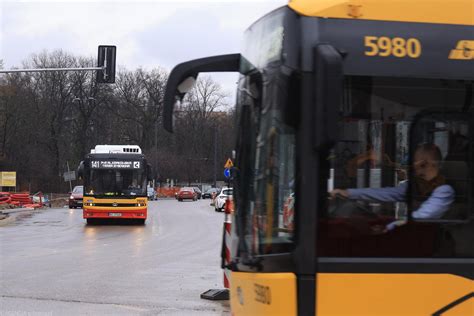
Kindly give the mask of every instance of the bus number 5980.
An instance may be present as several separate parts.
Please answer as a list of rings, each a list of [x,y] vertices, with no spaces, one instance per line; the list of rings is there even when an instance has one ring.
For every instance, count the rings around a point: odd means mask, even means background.
[[[366,36],[364,37],[366,50],[365,53],[366,56],[376,56],[385,57],[392,56],[400,58],[408,57],[411,58],[417,58],[421,55],[422,49],[421,44],[419,40],[415,38],[411,38],[405,39],[400,37],[396,37],[392,38],[386,37]]]

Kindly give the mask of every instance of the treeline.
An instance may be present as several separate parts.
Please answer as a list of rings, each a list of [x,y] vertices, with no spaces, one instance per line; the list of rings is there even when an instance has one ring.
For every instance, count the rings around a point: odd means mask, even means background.
[[[159,67],[149,71],[141,69],[132,70],[118,68],[115,84],[96,84],[94,72],[54,72],[14,73],[0,76],[0,171],[17,171],[17,187],[22,190],[53,192],[64,192],[70,188],[61,176],[68,169],[75,170],[86,153],[97,144],[136,144],[141,147],[153,168],[154,176],[158,182],[166,183],[167,178],[185,182],[210,182],[214,181],[214,163],[217,164],[217,180],[222,179],[222,166],[230,154],[233,140],[233,115],[221,86],[209,77],[200,77],[195,88],[189,93],[176,112],[175,131],[172,135],[163,129],[162,120],[163,99],[168,73]],[[23,68],[66,68],[95,66],[95,60],[71,55],[62,51],[33,55],[23,63]]]

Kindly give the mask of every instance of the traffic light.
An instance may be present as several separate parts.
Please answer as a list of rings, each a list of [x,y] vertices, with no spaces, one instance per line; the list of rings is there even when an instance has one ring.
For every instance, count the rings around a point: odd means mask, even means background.
[[[104,70],[97,70],[97,75],[96,79],[97,83],[115,83],[116,56],[116,46],[99,45],[98,50],[98,67],[102,67]]]

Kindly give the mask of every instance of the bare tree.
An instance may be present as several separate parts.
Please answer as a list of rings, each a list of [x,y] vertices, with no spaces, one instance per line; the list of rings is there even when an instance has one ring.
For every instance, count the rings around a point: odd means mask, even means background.
[[[16,170],[21,189],[30,188],[34,190],[57,191],[68,190],[61,178],[67,161],[73,170],[88,151],[98,144],[139,144],[155,169],[155,177],[179,179],[183,181],[208,180],[213,179],[214,162],[223,163],[230,153],[233,143],[232,113],[226,103],[226,96],[219,85],[209,77],[200,77],[195,87],[186,97],[181,106],[177,108],[176,132],[170,135],[161,128],[164,93],[168,74],[159,68],[148,71],[143,69],[131,70],[121,68],[117,74],[115,85],[96,85],[94,73],[80,72],[59,72],[16,74],[7,75],[1,78],[0,87],[9,87],[0,91],[0,167],[5,170]],[[26,68],[76,67],[93,66],[93,58],[77,57],[59,50],[32,55],[22,66]],[[218,157],[214,159],[215,149]]]

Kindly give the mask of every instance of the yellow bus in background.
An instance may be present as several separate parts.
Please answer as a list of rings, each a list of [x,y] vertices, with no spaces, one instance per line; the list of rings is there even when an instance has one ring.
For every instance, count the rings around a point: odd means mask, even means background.
[[[139,146],[135,145],[96,145],[80,164],[78,173],[84,182],[83,203],[83,218],[89,223],[93,223],[98,220],[123,219],[132,220],[144,224],[147,218],[148,205],[147,186],[151,173],[146,159]]]

